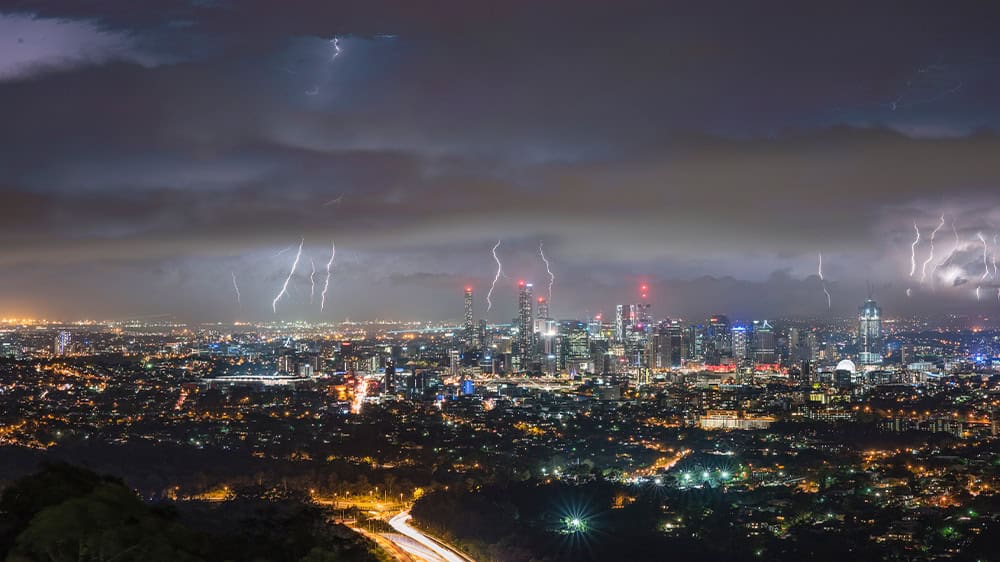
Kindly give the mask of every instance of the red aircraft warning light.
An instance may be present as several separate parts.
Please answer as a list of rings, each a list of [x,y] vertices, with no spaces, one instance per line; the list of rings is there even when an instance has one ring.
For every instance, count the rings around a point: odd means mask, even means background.
[[[524,287],[525,286],[525,282],[524,280],[520,280],[519,279],[518,284],[520,287]]]

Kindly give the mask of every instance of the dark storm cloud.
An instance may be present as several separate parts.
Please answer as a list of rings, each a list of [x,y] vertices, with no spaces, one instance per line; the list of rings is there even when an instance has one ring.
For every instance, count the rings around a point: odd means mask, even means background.
[[[733,308],[750,299],[775,314],[817,312],[816,252],[823,251],[846,311],[869,278],[906,291],[914,220],[928,233],[944,212],[964,241],[997,230],[997,96],[1000,92],[1000,41],[991,27],[996,9],[981,3],[898,3],[808,6],[793,3],[529,2],[440,2],[432,9],[409,2],[328,2],[288,6],[256,2],[163,2],[154,11],[123,2],[33,2],[0,7],[0,27],[56,33],[60,41],[0,57],[0,176],[5,305],[46,310],[24,287],[58,287],[65,300],[48,309],[113,315],[150,307],[226,316],[231,272],[240,275],[250,302],[267,303],[244,314],[263,317],[291,261],[270,256],[305,235],[309,257],[325,264],[333,237],[343,253],[336,296],[351,303],[336,314],[454,316],[454,295],[466,281],[484,289],[495,267],[488,250],[500,237],[511,275],[542,279],[536,252],[539,237],[562,275],[557,286],[565,315],[597,309],[629,296],[639,276],[663,286],[664,314]],[[121,279],[121,291],[71,307],[102,279]],[[900,306],[953,306],[955,302],[922,290]],[[175,288],[150,271],[165,264],[186,280]],[[287,314],[311,314],[291,300]],[[328,40],[339,36],[340,55]]]

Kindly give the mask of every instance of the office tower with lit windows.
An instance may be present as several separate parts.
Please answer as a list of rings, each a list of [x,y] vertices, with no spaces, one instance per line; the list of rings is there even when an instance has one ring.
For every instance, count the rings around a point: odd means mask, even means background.
[[[602,321],[602,315],[598,314],[591,319],[588,325],[588,330],[591,341],[607,339],[605,334],[604,325]]]
[[[776,340],[773,328],[766,319],[762,321],[754,321],[752,327],[751,345],[753,359],[756,364],[771,364],[776,362]]]
[[[485,350],[491,346],[492,342],[488,332],[488,328],[486,320],[481,318],[478,323],[477,340],[479,347]]]
[[[705,336],[706,332],[703,325],[692,325],[687,326],[686,347],[686,355],[689,360],[702,361],[704,358]]]
[[[664,325],[665,332],[668,338],[670,347],[669,366],[673,368],[681,366],[683,361],[686,357],[684,350],[684,331],[680,322],[676,320],[667,320]]]
[[[541,319],[545,319],[550,318],[549,302],[544,297],[538,297],[537,301],[538,303],[537,318]]]
[[[615,328],[615,333],[614,342],[621,343],[625,341],[626,320],[626,306],[621,304],[616,305]]]
[[[53,347],[53,355],[60,356],[66,355],[69,351],[71,342],[71,334],[67,331],[61,331],[56,334]]]
[[[522,280],[518,282],[519,290],[519,310],[517,344],[517,353],[520,359],[520,367],[523,371],[528,369],[533,358],[534,342],[533,285]]]
[[[665,325],[662,325],[655,330],[650,339],[646,358],[648,367],[656,369],[668,369],[671,365],[671,357],[672,353],[670,336]]]
[[[571,375],[582,374],[589,369],[591,359],[588,328],[586,323],[577,321],[564,321],[559,324],[560,358],[562,362],[562,368]]]
[[[728,318],[723,315],[715,315],[710,318],[706,327],[706,331],[704,345],[704,355],[706,363],[717,365],[722,363],[724,358],[732,358],[731,326]]]
[[[877,365],[882,363],[883,337],[881,319],[882,313],[881,309],[873,299],[869,297],[859,309],[858,345],[860,349],[859,360],[860,365]]]
[[[470,347],[474,345],[476,337],[473,321],[473,290],[471,286],[466,286],[464,294],[464,339],[466,346]]]
[[[748,331],[745,325],[737,323],[732,326],[730,332],[732,347],[732,354],[737,363],[743,362],[747,359],[749,351],[749,344]]]
[[[384,370],[384,392],[388,394],[394,393],[397,389],[396,386],[395,365],[393,359],[390,357],[386,359]]]

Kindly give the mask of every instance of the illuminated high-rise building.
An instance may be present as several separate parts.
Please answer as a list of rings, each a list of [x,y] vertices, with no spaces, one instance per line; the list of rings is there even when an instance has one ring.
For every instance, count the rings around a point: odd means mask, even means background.
[[[858,343],[860,348],[859,361],[860,365],[875,365],[882,364],[883,338],[881,320],[882,310],[872,298],[868,298],[859,309]]]
[[[776,341],[773,328],[766,319],[762,321],[754,321],[752,329],[752,351],[754,362],[760,364],[770,364],[776,362]]]
[[[488,332],[488,328],[486,320],[481,318],[479,322],[477,334],[477,341],[480,348],[485,349],[491,346],[492,342]]]
[[[517,344],[517,352],[520,359],[520,366],[522,370],[527,370],[533,358],[534,340],[534,328],[533,315],[534,302],[533,295],[533,285],[522,280],[518,282],[519,290],[519,310]]]
[[[736,324],[731,327],[732,356],[739,362],[743,361],[748,357],[749,345],[747,326],[740,324]]]
[[[537,318],[543,319],[550,318],[550,314],[549,305],[547,301],[544,297],[538,297],[538,305]]]
[[[651,334],[647,348],[647,364],[650,368],[667,369],[681,366],[682,359],[685,354],[682,348],[683,336],[683,328],[679,322],[667,320],[661,323],[657,329]]]
[[[703,350],[705,361],[709,364],[719,364],[723,362],[723,358],[732,357],[732,341],[731,326],[728,318],[723,315],[715,315],[710,318],[706,327],[705,339],[703,343],[704,348]]]
[[[704,359],[704,352],[705,336],[706,332],[703,325],[691,325],[687,327],[686,348],[687,359],[699,361]]]
[[[475,336],[475,331],[473,321],[473,290],[471,286],[466,286],[464,294],[464,341],[467,346],[472,346],[477,338]]]
[[[598,314],[592,318],[588,326],[588,330],[591,341],[605,339],[604,327],[602,321],[602,315]]]
[[[581,374],[589,364],[591,359],[589,341],[589,334],[586,323],[577,321],[564,321],[559,324],[559,333],[561,346],[560,357],[563,363],[563,368],[572,375]]]
[[[625,338],[626,322],[626,309],[625,305],[618,304],[620,305],[616,305],[615,328],[615,342],[619,343],[624,342]]]
[[[53,349],[53,355],[60,356],[66,355],[69,351],[71,340],[71,334],[67,331],[61,331],[56,334]]]
[[[387,393],[393,393],[397,390],[396,386],[395,367],[393,359],[390,357],[386,359],[384,370],[384,391]]]

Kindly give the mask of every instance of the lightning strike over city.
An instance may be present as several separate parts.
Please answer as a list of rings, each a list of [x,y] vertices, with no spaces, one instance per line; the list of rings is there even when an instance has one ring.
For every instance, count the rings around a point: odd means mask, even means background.
[[[544,253],[542,240],[539,243],[539,254],[545,266],[546,272],[549,277],[547,302],[549,302],[551,307],[552,294],[553,286],[555,282],[555,276],[551,270],[549,262]]]
[[[944,215],[941,215],[940,222],[938,226],[933,230],[929,238],[929,250],[927,259],[923,263],[921,267],[921,284],[924,283],[927,276],[927,267],[934,259],[934,243],[936,235],[945,225],[945,220]]]
[[[45,0],[0,2],[0,561],[458,562],[871,561],[964,562],[998,560],[1000,493],[1000,3],[977,1],[710,2],[573,0],[415,3],[388,0],[214,1]]]
[[[237,304],[241,304],[241,295],[236,276],[234,271],[231,273],[232,279],[232,284],[235,292],[235,296]]]
[[[336,254],[336,248],[335,243],[331,240],[331,252],[330,257],[325,267],[325,277],[323,287],[321,293],[320,310],[321,312],[325,310],[326,298],[329,286],[331,276],[332,266],[333,266]]]
[[[303,237],[298,246],[298,249],[290,270],[282,285],[280,290],[273,300],[272,303],[272,310],[276,315],[278,302],[287,294],[289,284],[296,271],[300,260],[305,239]]]
[[[818,276],[821,282],[822,289],[825,295],[828,305],[828,309],[832,307],[832,298],[826,284],[823,272],[823,259],[822,252],[818,252]]]
[[[315,279],[316,271],[316,267],[314,259],[310,258],[311,271],[309,276],[310,288],[310,305],[314,302],[316,286]]]
[[[983,262],[984,270],[982,275],[980,279],[985,280],[989,277],[990,273],[989,248],[988,244],[985,238],[981,232],[977,232],[977,236],[983,245]]]
[[[501,240],[498,240],[492,249],[492,255],[497,265],[496,273],[486,297],[487,303],[487,312],[491,311],[493,306],[492,296],[497,283],[503,274],[502,264],[497,254],[497,250],[501,244]]]

